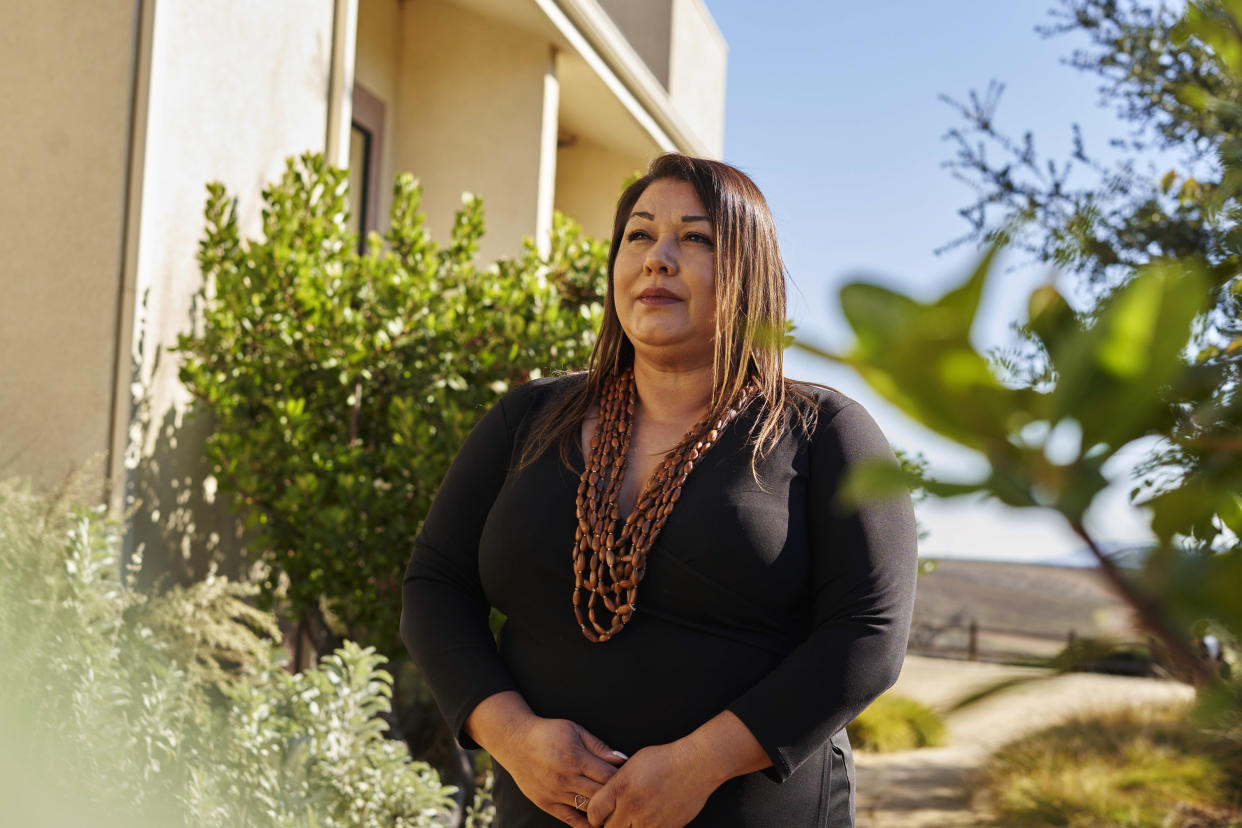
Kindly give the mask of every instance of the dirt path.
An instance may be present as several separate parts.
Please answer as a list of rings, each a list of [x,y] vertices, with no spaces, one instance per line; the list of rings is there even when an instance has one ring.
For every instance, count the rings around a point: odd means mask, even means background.
[[[1185,685],[1160,680],[1086,674],[1071,674],[1018,686],[947,717],[949,739],[946,747],[880,755],[856,754],[858,798],[857,828],[956,828],[980,824],[971,810],[972,776],[992,750],[1021,735],[1062,720],[1076,713],[1129,705],[1156,705],[1191,699],[1193,691]],[[1042,674],[1035,669],[908,656],[894,692],[942,709],[980,688],[1010,677]]]

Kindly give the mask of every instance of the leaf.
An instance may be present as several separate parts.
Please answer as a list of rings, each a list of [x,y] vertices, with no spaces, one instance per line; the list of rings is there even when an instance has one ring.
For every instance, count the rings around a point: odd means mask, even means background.
[[[1049,417],[1054,421],[1073,416],[1081,423],[1085,449],[1100,443],[1116,449],[1163,426],[1167,420],[1166,388],[1185,374],[1184,350],[1194,318],[1206,308],[1207,282],[1202,268],[1194,263],[1159,262],[1142,269],[1101,308],[1095,325],[1062,338],[1053,356],[1059,380],[1051,396]]]
[[[887,460],[877,459],[851,467],[841,485],[838,496],[843,506],[856,506],[869,501],[906,493],[915,488],[923,488],[942,497],[973,493],[978,491],[979,483],[953,483],[930,479],[907,470]]]
[[[924,304],[885,288],[865,283],[850,283],[841,290],[841,307],[855,334],[857,343],[851,353],[832,357],[852,366],[882,395],[919,422],[959,443],[986,453],[1005,439],[1008,421],[1018,400],[1012,391],[1001,386],[984,357],[975,350],[969,339],[976,311],[996,254],[996,246],[988,251],[962,284],[931,304]]]

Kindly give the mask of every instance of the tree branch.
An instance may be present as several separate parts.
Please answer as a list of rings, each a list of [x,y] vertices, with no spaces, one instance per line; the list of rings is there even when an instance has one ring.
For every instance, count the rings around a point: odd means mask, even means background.
[[[1071,528],[1086,544],[1096,559],[1101,573],[1117,593],[1135,612],[1142,627],[1166,647],[1170,656],[1183,675],[1189,676],[1197,688],[1215,679],[1213,671],[1198,657],[1193,647],[1185,636],[1168,624],[1156,605],[1137,590],[1132,582],[1125,577],[1115,563],[1106,555],[1081,523],[1070,520]]]

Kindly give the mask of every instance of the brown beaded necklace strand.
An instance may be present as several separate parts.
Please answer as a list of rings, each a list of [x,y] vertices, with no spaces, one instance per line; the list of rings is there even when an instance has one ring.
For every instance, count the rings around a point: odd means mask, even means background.
[[[575,585],[572,599],[575,616],[583,635],[594,643],[603,643],[618,633],[630,619],[636,609],[637,588],[645,574],[648,553],[667,520],[692,469],[754,395],[756,389],[748,384],[737,404],[729,408],[710,427],[706,419],[695,425],[654,472],[616,537],[613,531],[619,518],[618,494],[624,477],[636,400],[636,387],[632,369],[628,369],[605,385],[599,405],[599,419],[577,490],[576,507],[578,521],[573,556]],[[606,626],[596,616],[599,605],[612,617]],[[589,597],[582,601],[584,589]]]

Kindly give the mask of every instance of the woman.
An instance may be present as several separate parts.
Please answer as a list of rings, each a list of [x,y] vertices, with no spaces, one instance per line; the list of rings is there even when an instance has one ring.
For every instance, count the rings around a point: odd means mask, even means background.
[[[904,654],[913,601],[916,549],[913,509],[907,495],[846,509],[834,498],[844,472],[861,462],[896,459],[864,408],[835,390],[791,383],[782,376],[785,277],[770,211],[753,181],[728,164],[665,154],[619,200],[609,256],[605,317],[587,372],[526,383],[503,397],[472,431],[443,482],[418,538],[405,578],[401,632],[461,744],[486,748],[496,762],[498,826],[853,826],[853,764],[844,726],[896,679]],[[508,616],[497,645],[487,627],[491,605]]]

